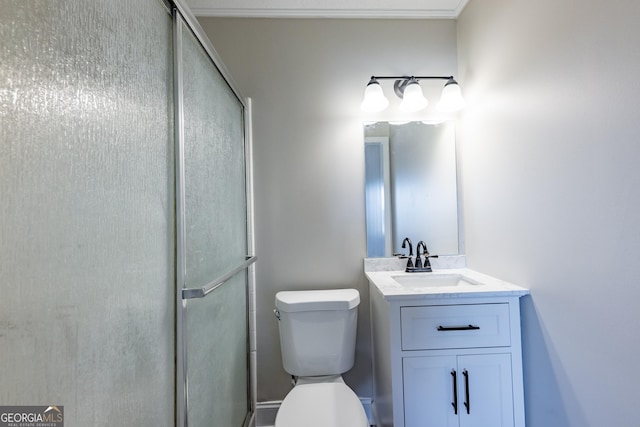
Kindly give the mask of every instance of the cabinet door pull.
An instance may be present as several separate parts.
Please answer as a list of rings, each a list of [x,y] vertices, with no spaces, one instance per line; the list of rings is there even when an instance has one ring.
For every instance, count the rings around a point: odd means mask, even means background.
[[[467,414],[470,414],[470,402],[469,381],[469,376],[468,372],[465,368],[463,371],[463,375],[465,378],[465,400],[464,405],[466,409]]]
[[[454,414],[457,415],[458,414],[458,410],[457,383],[457,374],[455,370],[451,371],[453,386],[453,400],[452,405],[454,410]]]
[[[439,331],[445,331],[443,332],[450,331],[473,330],[479,330],[480,328],[479,326],[468,324],[470,325],[458,326],[445,326],[439,325],[437,329]]]

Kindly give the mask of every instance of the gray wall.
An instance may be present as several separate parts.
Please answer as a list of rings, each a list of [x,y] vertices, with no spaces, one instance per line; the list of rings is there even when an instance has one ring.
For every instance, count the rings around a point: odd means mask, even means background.
[[[634,403],[639,374],[634,368],[638,348],[636,310],[640,293],[634,259],[639,251],[640,172],[635,164],[640,155],[638,113],[640,63],[635,42],[640,35],[635,22],[640,13],[640,5],[631,2],[581,3],[579,8],[571,3],[488,0],[470,3],[458,23],[458,51],[462,86],[470,104],[458,128],[462,143],[466,250],[471,267],[532,288],[532,295],[523,301],[525,387],[528,426],[632,426],[640,424]],[[359,109],[363,85],[370,74],[415,72],[456,74],[455,24],[448,21],[247,20],[203,19],[203,25],[242,90],[255,100],[256,199],[258,255],[259,400],[280,399],[288,389],[287,378],[280,366],[277,330],[270,311],[276,290],[354,285],[363,292],[363,306],[368,300],[360,262],[365,253],[364,232],[362,136]],[[370,391],[366,310],[361,310],[359,358],[355,372],[346,378],[365,397]]]
[[[525,388],[528,427],[569,426],[573,427],[640,426],[637,404],[639,376],[637,365],[640,288],[637,257],[640,252],[640,169],[637,163],[640,158],[638,103],[640,97],[639,2],[581,2],[484,0],[471,2],[459,20],[459,55],[462,85],[470,105],[459,127],[463,147],[465,222],[468,262],[472,268],[530,287],[533,294],[523,302]]]
[[[367,283],[362,272],[365,254],[363,117],[359,107],[366,84],[371,74],[456,74],[456,22],[443,20],[437,21],[237,19],[207,19],[200,22],[242,91],[254,101],[254,136],[256,233],[257,249],[258,401],[282,399],[290,388],[288,376],[282,369],[277,325],[272,313],[275,292],[281,290],[356,287],[361,293],[357,358],[355,368],[344,377],[360,396],[371,396],[370,350]]]

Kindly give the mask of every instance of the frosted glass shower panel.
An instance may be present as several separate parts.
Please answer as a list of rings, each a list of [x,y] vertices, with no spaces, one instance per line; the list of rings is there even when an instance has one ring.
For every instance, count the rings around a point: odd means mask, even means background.
[[[245,283],[247,275],[245,270],[232,278],[212,294],[202,299],[187,300],[188,385],[189,393],[188,416],[189,426],[199,426],[241,427],[248,412],[248,385],[247,330],[248,326],[246,313],[247,295]]]
[[[247,254],[247,230],[243,106],[197,40],[187,28],[182,27],[182,42],[184,76],[183,80],[186,270],[185,287],[190,288],[203,286],[230,272],[243,263]],[[241,427],[249,410],[248,362],[247,273],[243,269],[205,297],[186,300],[184,311],[186,338],[188,426],[212,426]]]
[[[19,0],[2,2],[0,21],[0,404],[5,405],[57,404],[64,406],[65,426],[167,426],[174,418],[174,351],[175,285],[174,238],[173,147],[172,16],[160,0]]]
[[[187,272],[186,280],[189,287],[200,286],[227,272],[242,263],[247,252],[246,203],[243,107],[220,73],[188,29],[184,28],[184,113],[185,145],[186,264]]]

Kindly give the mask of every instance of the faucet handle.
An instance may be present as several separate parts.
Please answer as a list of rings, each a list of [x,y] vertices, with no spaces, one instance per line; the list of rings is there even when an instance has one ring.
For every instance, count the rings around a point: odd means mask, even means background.
[[[426,254],[425,252],[425,258],[424,267],[427,268],[431,269],[432,268],[430,263],[429,258],[439,258],[439,256],[437,255],[431,255],[427,252]]]
[[[407,259],[407,263],[406,267],[409,268],[413,268],[413,263],[411,257],[403,253],[395,253],[392,255],[398,257],[398,259]]]

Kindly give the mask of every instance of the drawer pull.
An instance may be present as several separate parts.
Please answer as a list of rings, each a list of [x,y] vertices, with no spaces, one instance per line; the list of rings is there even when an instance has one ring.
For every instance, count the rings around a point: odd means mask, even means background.
[[[479,330],[480,328],[479,326],[468,324],[470,325],[462,326],[443,326],[439,325],[437,329],[439,331],[444,331],[444,332],[448,331],[452,331],[473,330]]]
[[[457,374],[455,370],[451,371],[453,386],[453,398],[455,400],[451,403],[453,407],[454,410],[454,414],[457,415],[458,413],[458,400],[457,393],[458,395],[457,388]]]

